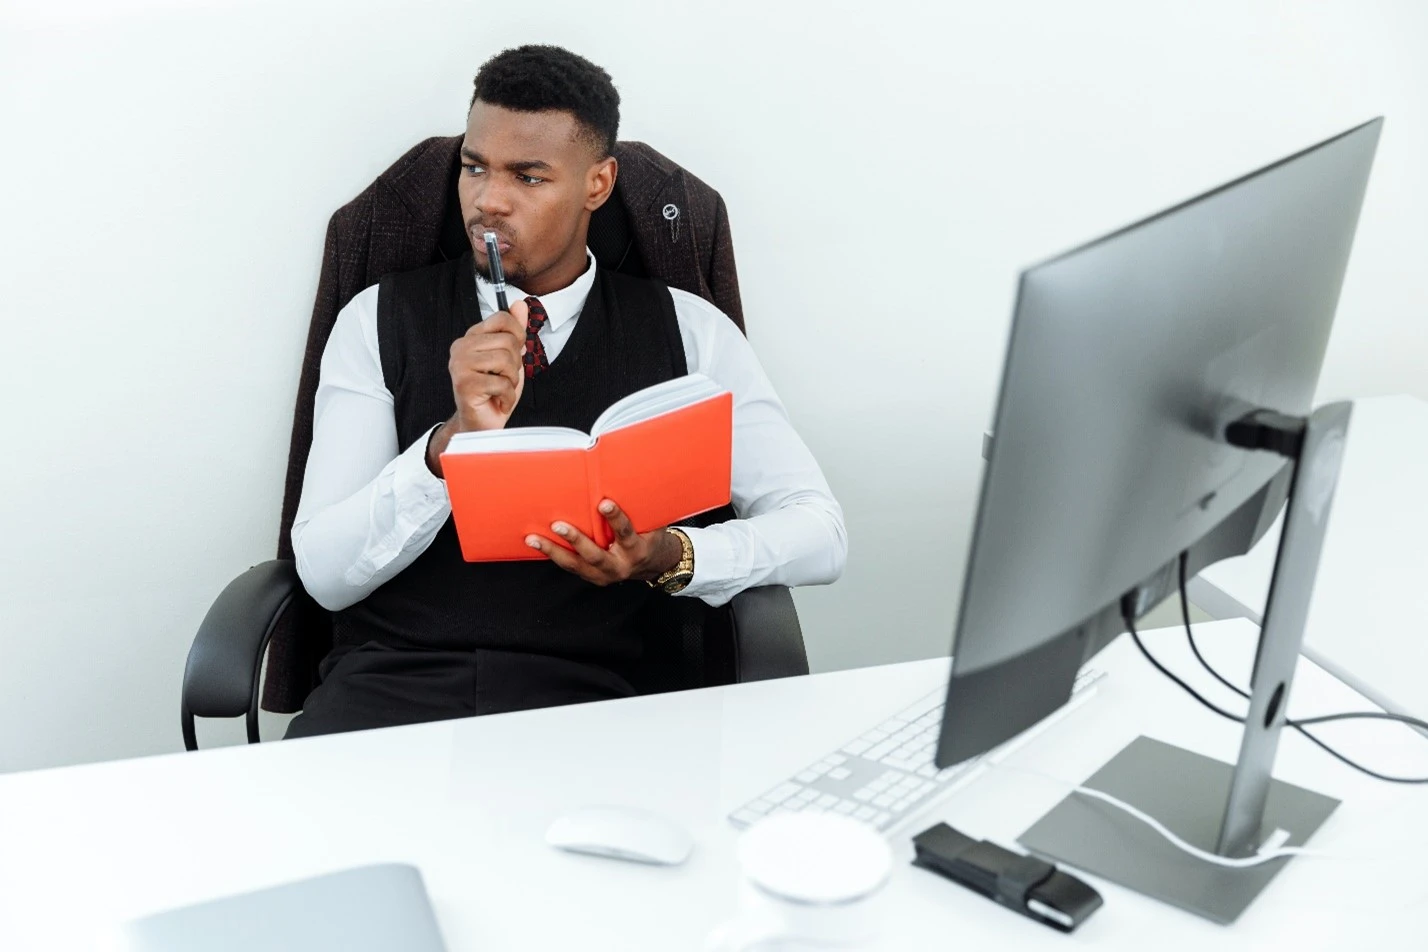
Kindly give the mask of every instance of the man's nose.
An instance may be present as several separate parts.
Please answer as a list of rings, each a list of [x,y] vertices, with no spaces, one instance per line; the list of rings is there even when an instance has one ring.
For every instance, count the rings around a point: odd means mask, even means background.
[[[512,195],[510,185],[498,182],[492,177],[487,177],[476,191],[474,197],[475,209],[483,219],[488,217],[497,218],[508,216],[512,210]]]

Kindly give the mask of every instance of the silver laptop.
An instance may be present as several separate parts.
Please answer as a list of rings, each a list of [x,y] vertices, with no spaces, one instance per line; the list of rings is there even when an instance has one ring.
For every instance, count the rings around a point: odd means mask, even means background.
[[[137,952],[299,952],[392,952],[446,952],[419,870],[410,865],[384,864],[361,867],[194,905],[132,921],[122,929],[123,948]]]

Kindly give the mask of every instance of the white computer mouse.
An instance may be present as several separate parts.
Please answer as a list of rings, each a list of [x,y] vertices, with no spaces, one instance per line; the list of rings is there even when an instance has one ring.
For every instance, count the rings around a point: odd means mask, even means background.
[[[687,859],[693,848],[692,836],[681,826],[668,818],[639,808],[616,806],[590,806],[577,809],[556,819],[547,830],[546,841],[551,845],[564,850],[651,864],[678,865]]]

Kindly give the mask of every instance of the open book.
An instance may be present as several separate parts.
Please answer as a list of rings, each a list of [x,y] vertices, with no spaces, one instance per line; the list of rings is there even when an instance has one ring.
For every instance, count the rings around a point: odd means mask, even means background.
[[[560,427],[530,427],[463,433],[454,436],[440,458],[464,559],[473,562],[545,558],[524,541],[533,532],[563,545],[550,529],[554,521],[566,521],[604,548],[614,540],[597,507],[606,497],[615,501],[630,518],[637,532],[650,531],[730,503],[732,444],[732,395],[702,374],[691,374],[640,390],[614,403],[595,421],[590,434]]]

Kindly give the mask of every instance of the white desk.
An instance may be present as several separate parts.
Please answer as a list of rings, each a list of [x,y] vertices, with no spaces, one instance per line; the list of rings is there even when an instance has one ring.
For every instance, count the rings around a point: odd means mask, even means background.
[[[1356,400],[1305,633],[1305,653],[1343,675],[1382,705],[1428,718],[1428,403],[1406,395]],[[1191,600],[1215,618],[1246,616],[1257,622],[1262,616],[1278,544],[1280,523],[1247,555],[1211,566],[1199,575],[1202,583],[1191,587]]]
[[[0,777],[0,950],[88,948],[94,931],[131,916],[365,862],[403,859],[421,867],[451,949],[698,950],[706,933],[734,908],[736,831],[723,819],[729,810],[942,681],[947,662],[928,661],[664,696]],[[1428,853],[1428,790],[1376,783],[1347,770],[1293,734],[1285,734],[1277,774],[1345,800],[1311,846],[1361,855],[1401,850],[1398,861],[1296,859],[1234,928],[1224,929],[1102,882],[1106,905],[1070,940],[910,865],[909,835],[939,818],[1007,844],[1062,793],[1037,778],[997,771],[931,808],[894,841],[899,862],[890,889],[885,949],[1064,949],[1073,944],[1126,949],[1266,949],[1423,948],[1428,889],[1420,858]],[[1141,731],[1228,760],[1237,748],[1236,728],[1204,712],[1148,668],[1123,638],[1099,658],[1109,675],[1096,698],[1033,742],[1011,761],[1080,780]],[[548,820],[570,806],[603,801],[647,805],[686,823],[697,839],[696,853],[683,868],[645,867],[554,852],[541,841]],[[1428,774],[1428,741],[1396,724],[1358,725],[1324,732],[1381,769]],[[1364,706],[1349,689],[1303,661],[1292,708],[1299,714]],[[1256,629],[1245,620],[1207,624],[1203,636],[1211,656],[1242,677]],[[1198,684],[1179,634],[1150,632],[1149,641]]]

